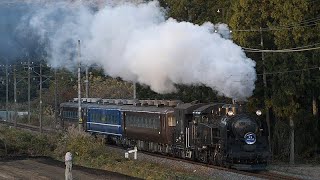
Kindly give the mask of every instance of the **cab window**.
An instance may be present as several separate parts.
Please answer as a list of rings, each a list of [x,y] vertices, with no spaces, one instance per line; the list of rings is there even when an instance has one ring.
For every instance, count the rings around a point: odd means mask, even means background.
[[[172,127],[175,126],[176,126],[176,120],[174,116],[168,116],[168,126]]]

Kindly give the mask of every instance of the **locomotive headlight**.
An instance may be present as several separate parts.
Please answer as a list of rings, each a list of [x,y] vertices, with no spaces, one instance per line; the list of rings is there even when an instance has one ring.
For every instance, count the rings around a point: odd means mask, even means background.
[[[233,111],[228,111],[227,115],[228,114],[230,116],[234,115]]]
[[[261,116],[262,114],[261,110],[257,110],[256,113],[257,116]]]

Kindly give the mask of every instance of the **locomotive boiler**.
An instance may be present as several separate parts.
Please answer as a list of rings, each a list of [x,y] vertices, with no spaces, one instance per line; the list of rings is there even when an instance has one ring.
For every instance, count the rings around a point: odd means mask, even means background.
[[[267,131],[265,123],[256,115],[244,111],[244,106],[240,104],[212,103],[183,103],[180,101],[158,100],[120,100],[92,98],[83,98],[81,100],[83,127],[88,133],[104,135],[109,140],[121,146],[131,147],[136,146],[141,150],[170,155],[191,160],[244,170],[264,170],[270,157]],[[77,111],[78,109],[77,98],[72,101],[61,104],[61,120],[64,124],[77,123]],[[258,115],[262,113],[258,111]]]

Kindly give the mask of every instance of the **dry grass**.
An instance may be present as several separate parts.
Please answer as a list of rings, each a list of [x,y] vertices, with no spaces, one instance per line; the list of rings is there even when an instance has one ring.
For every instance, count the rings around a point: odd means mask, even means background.
[[[201,177],[196,177],[189,173],[182,170],[175,169],[159,164],[138,160],[126,160],[123,155],[116,151],[106,147],[103,140],[100,138],[96,138],[84,132],[80,132],[75,128],[69,128],[67,133],[48,136],[44,134],[36,134],[32,133],[0,126],[0,149],[3,156],[5,151],[4,146],[5,143],[8,155],[39,155],[50,156],[63,162],[65,153],[69,150],[73,155],[73,159],[75,164],[93,168],[98,168],[145,179],[206,179]]]

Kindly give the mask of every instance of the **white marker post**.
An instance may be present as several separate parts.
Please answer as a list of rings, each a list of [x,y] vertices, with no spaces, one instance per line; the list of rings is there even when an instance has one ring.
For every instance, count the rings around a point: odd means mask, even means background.
[[[67,152],[65,156],[65,163],[66,167],[65,172],[65,180],[72,180],[72,154],[69,152]]]
[[[134,160],[138,159],[137,158],[137,147],[133,147],[135,148],[132,150],[128,150],[130,151],[125,152],[125,158],[129,158],[129,154],[132,153],[134,153]]]

